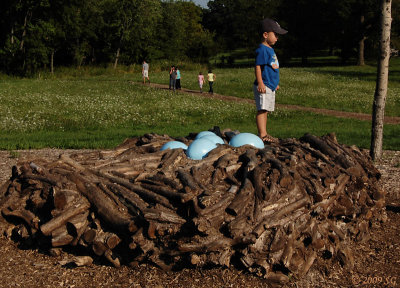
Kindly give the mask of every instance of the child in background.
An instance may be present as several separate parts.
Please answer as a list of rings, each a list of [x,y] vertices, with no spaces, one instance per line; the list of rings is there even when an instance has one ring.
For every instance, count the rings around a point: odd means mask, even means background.
[[[142,75],[144,85],[146,82],[146,77],[150,85],[149,72],[149,64],[144,61],[143,60],[142,69]]]
[[[255,73],[256,79],[254,83],[253,90],[257,109],[256,122],[259,136],[265,143],[278,141],[278,140],[267,133],[267,118],[268,112],[274,111],[275,103],[275,91],[279,89],[279,63],[274,50],[272,47],[278,40],[278,34],[286,34],[287,30],[281,28],[277,22],[271,19],[267,18],[261,22],[262,34],[262,42],[256,51],[255,64]]]
[[[202,90],[204,82],[204,76],[200,70],[198,77],[198,81],[200,89],[200,93],[204,92]]]

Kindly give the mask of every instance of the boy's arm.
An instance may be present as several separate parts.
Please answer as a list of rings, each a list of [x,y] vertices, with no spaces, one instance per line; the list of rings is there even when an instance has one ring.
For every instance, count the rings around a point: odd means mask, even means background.
[[[266,92],[266,88],[262,80],[261,66],[260,65],[256,65],[255,68],[255,74],[258,86],[257,90],[261,93],[265,93]]]

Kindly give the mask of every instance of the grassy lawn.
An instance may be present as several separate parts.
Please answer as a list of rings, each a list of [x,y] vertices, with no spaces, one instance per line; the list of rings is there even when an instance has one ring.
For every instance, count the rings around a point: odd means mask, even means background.
[[[254,105],[221,101],[190,95],[155,89],[135,83],[141,80],[140,72],[127,70],[111,71],[100,69],[63,72],[52,78],[45,75],[35,79],[19,79],[0,75],[0,149],[24,149],[50,147],[65,148],[112,148],[119,144],[126,138],[152,132],[176,137],[185,136],[192,132],[198,132],[218,126],[222,129],[227,128],[236,129],[242,132],[256,133]],[[282,68],[282,86],[276,102],[367,113],[371,110],[374,88],[374,70],[371,66],[360,67]],[[367,122],[324,116],[310,113],[280,109],[269,116],[268,127],[270,134],[280,138],[299,137],[308,132],[319,136],[331,132],[336,132],[339,142],[369,149],[371,124]],[[217,77],[214,89],[217,93],[241,97],[252,98],[251,85],[254,77],[252,69],[233,69],[215,70]],[[400,70],[398,65],[392,69],[390,88],[387,103],[386,115],[400,116]],[[400,125],[384,125],[384,149],[400,150]],[[181,70],[183,87],[197,89],[197,71],[187,71]],[[153,82],[168,84],[169,76],[167,71],[149,73]]]
[[[278,91],[276,101],[281,104],[290,104],[311,107],[371,114],[375,89],[376,73],[376,67],[367,65],[362,67],[356,66],[336,66],[301,68],[280,68],[281,79],[280,84],[281,89]],[[235,69],[217,69],[213,70],[217,77],[214,86],[215,93],[253,99],[252,84],[255,80],[253,68],[237,68]],[[389,86],[386,103],[385,116],[400,116],[400,57],[391,59]],[[182,80],[182,87],[198,90],[197,77],[199,71],[187,71],[181,70]],[[168,70],[163,72],[151,73],[151,77],[154,82],[168,84],[169,80]],[[205,68],[203,74],[208,73]]]

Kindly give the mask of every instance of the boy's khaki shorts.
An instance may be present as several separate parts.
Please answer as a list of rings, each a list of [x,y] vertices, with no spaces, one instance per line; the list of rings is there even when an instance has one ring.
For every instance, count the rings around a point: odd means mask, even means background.
[[[143,73],[143,77],[148,77],[148,70],[143,70],[142,75]]]
[[[266,91],[267,92],[263,93],[258,92],[257,87],[258,89],[257,85],[253,85],[253,90],[257,111],[264,110],[271,112],[274,111],[275,105],[275,91],[272,91],[270,88],[266,87]]]

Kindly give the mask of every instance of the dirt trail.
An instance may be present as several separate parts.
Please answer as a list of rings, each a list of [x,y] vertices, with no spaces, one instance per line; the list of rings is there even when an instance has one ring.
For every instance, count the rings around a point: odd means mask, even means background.
[[[298,105],[281,104],[277,104],[277,107],[282,108],[293,110],[298,110],[311,112],[341,118],[347,118],[360,120],[365,121],[372,121],[372,116],[369,114],[350,112],[310,107],[306,107]],[[248,103],[254,103],[253,99],[248,99],[218,94],[201,93],[196,90],[182,88],[181,90],[178,90],[178,92],[187,93],[204,97],[229,101]],[[400,117],[393,117],[385,116],[384,120],[385,124],[400,124]],[[169,90],[169,87],[167,85],[152,83],[149,85],[156,88]]]

